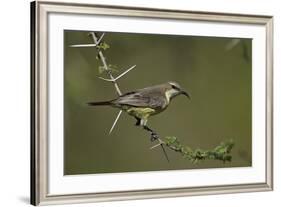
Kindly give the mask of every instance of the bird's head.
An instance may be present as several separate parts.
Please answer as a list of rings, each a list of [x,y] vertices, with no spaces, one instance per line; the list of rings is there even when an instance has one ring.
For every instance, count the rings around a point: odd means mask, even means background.
[[[169,100],[177,96],[183,94],[181,95],[185,95],[187,98],[191,99],[189,94],[184,90],[182,89],[178,83],[171,81],[169,81],[169,82],[165,84],[167,85],[165,93],[167,97]]]

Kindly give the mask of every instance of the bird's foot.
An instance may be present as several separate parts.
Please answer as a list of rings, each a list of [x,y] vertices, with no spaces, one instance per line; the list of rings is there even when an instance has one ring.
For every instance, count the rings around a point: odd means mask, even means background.
[[[155,140],[159,139],[159,135],[157,133],[153,132],[151,134],[151,142],[155,141]]]

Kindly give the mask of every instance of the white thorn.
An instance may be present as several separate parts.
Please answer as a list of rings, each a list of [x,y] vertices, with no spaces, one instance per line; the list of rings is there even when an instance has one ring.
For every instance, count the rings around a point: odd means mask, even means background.
[[[97,45],[100,43],[103,38],[105,34],[106,33],[102,33],[102,34],[98,41],[97,40]]]
[[[162,145],[162,143],[158,143],[160,144],[157,144],[153,146],[150,148],[151,150],[157,147]]]
[[[114,81],[118,80],[120,78],[136,67],[136,65],[135,65],[131,67],[115,78]]]
[[[116,80],[114,79],[108,79],[101,77],[97,77],[100,79],[104,80],[105,81],[114,82]]]
[[[96,47],[97,44],[79,44],[75,45],[71,45],[68,47],[73,47],[77,48],[82,47]]]
[[[113,123],[113,124],[109,132],[110,135],[113,130],[116,124],[122,113],[122,110],[120,110],[114,122]]]
[[[160,139],[158,137],[157,141],[158,139],[159,143],[151,147],[150,149],[153,149],[166,143],[164,142]]]
[[[114,82],[123,76],[130,71],[136,67],[136,65],[135,65],[131,67],[115,78],[113,79],[109,79],[101,77],[97,77],[105,81]]]

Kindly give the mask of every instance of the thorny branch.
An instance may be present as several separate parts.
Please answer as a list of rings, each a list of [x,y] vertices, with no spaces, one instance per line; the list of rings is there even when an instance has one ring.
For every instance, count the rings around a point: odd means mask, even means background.
[[[105,70],[112,81],[116,90],[116,91],[119,96],[122,95],[121,91],[115,79],[112,74],[111,70],[109,70],[109,68],[107,64],[106,60],[101,49],[100,51],[98,47],[97,47],[101,41],[104,36],[104,32],[103,34],[100,38],[99,40],[97,36],[94,32],[91,32],[89,33],[93,40],[95,44],[98,51],[98,55],[102,63]]]
[[[105,33],[103,33],[99,39],[95,33],[96,32],[90,32],[90,36],[91,36],[96,46],[97,52],[98,50],[98,55],[100,59],[102,62],[104,69],[105,70],[112,81],[112,83],[113,83],[117,93],[119,96],[122,95],[121,91],[113,75],[112,74],[111,70],[109,70],[109,68],[107,64],[106,60],[103,54],[102,50],[98,49],[100,48],[98,47],[102,40],[102,37],[103,39]],[[122,113],[122,110],[120,110],[115,119],[109,132],[109,135],[112,132],[116,124]]]
[[[164,140],[160,138],[156,132],[148,128],[152,135],[151,141],[157,140],[158,144],[155,145],[150,148],[151,149],[161,146],[161,147],[168,162],[169,160],[167,153],[164,147],[166,147],[173,151],[178,152],[185,158],[189,160],[193,163],[197,163],[198,161],[205,160],[219,160],[224,162],[231,161],[232,157],[230,153],[235,143],[231,140],[222,143],[211,150],[207,150],[197,149],[193,150],[187,146],[183,146],[176,137],[165,137]],[[89,34],[93,40],[94,44],[84,44],[72,45],[69,47],[96,47],[98,54],[98,59],[100,59],[102,63],[102,67],[109,77],[109,79],[101,77],[98,77],[105,81],[112,82],[119,97],[122,93],[118,85],[117,80],[122,77],[130,71],[136,67],[136,64],[128,69],[115,78],[112,73],[112,71],[107,63],[106,59],[101,49],[102,48],[101,44],[103,43],[102,40],[105,34],[104,32],[99,38],[95,32],[90,32]],[[122,110],[120,110],[110,130],[109,134],[111,133],[115,126],[118,120],[122,113]]]
[[[128,69],[117,77],[115,78],[112,73],[112,72],[109,67],[101,49],[100,49],[103,37],[104,37],[105,33],[104,33],[98,38],[95,32],[90,32],[89,34],[92,38],[95,46],[98,52],[98,56],[102,63],[104,69],[110,78],[111,79],[108,79],[100,77],[99,78],[103,80],[108,81],[113,83],[117,93],[119,96],[123,94],[122,93],[118,85],[117,80],[122,77],[130,71],[136,67],[136,65],[133,66]],[[115,119],[109,132],[109,134],[112,132],[116,124],[122,113],[122,110],[120,110]]]
[[[90,32],[89,34],[92,39],[94,43],[92,44],[82,44],[70,45],[70,47],[76,47],[74,48],[83,47],[94,47],[96,48],[98,53],[97,57],[101,60],[103,70],[107,73],[110,78],[111,79],[102,78],[104,77],[98,77],[101,79],[105,81],[108,81],[113,83],[118,96],[122,95],[122,93],[118,85],[117,80],[122,77],[130,71],[136,67],[136,65],[135,65],[131,67],[115,78],[112,73],[112,71],[107,63],[106,59],[103,53],[102,49],[106,50],[106,45],[108,48],[108,45],[103,42],[102,43],[103,36],[104,38],[105,33],[102,33],[102,34],[99,38],[95,32]],[[109,133],[110,134],[113,130],[116,124],[122,113],[122,110],[120,110],[116,117],[110,130]]]
[[[178,152],[186,159],[190,160],[192,163],[196,163],[203,160],[219,160],[224,162],[224,163],[228,161],[229,162],[232,160],[231,151],[234,146],[234,144],[233,140],[230,140],[226,142],[222,142],[217,146],[211,150],[203,150],[198,148],[198,149],[193,150],[189,147],[181,144],[176,137],[165,137],[165,138],[164,142],[161,138],[158,137],[157,139],[159,143],[150,148],[153,149],[161,145],[162,149],[164,145],[165,146],[172,150],[176,152]]]

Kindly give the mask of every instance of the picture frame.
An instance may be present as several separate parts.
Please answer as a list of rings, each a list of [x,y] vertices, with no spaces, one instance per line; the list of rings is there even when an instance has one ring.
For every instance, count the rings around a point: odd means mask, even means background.
[[[37,205],[58,204],[92,202],[169,197],[248,192],[267,191],[273,190],[273,16],[205,12],[199,11],[169,10],[149,8],[112,6],[36,1],[31,3],[31,205]],[[72,15],[92,17],[90,16],[97,16],[125,19],[138,19],[170,21],[174,24],[180,22],[188,22],[203,23],[203,27],[209,24],[211,25],[216,23],[223,27],[229,25],[241,25],[245,27],[258,26],[257,30],[252,30],[261,32],[261,38],[264,50],[258,57],[264,60],[263,64],[259,67],[260,73],[260,77],[264,84],[259,85],[264,92],[263,97],[264,104],[256,108],[264,112],[261,120],[264,125],[260,125],[264,130],[260,142],[264,144],[260,146],[263,150],[261,162],[254,162],[252,167],[261,166],[256,170],[257,176],[253,175],[250,181],[237,177],[236,180],[241,179],[241,183],[237,181],[233,183],[223,184],[218,183],[208,184],[200,183],[193,186],[181,186],[167,187],[154,184],[149,184],[145,187],[137,187],[137,183],[132,183],[122,190],[115,190],[119,186],[106,189],[96,190],[93,193],[90,188],[80,192],[81,187],[87,182],[83,179],[76,181],[81,183],[81,186],[76,183],[77,192],[71,191],[67,191],[66,188],[73,184],[72,181],[60,181],[53,169],[52,165],[54,162],[53,155],[54,142],[51,140],[54,135],[50,130],[52,125],[50,117],[50,101],[63,94],[58,93],[57,96],[51,97],[54,90],[50,88],[55,77],[50,75],[52,49],[50,49],[50,44],[54,44],[55,42],[50,29],[54,21],[49,17],[52,15],[60,15],[65,17],[72,24],[75,18],[68,18]],[[110,174],[113,184],[119,175]],[[186,171],[180,171],[182,178],[187,177]],[[57,145],[58,150],[62,152],[61,145]],[[59,176],[63,177],[64,173],[59,171]],[[163,176],[168,175],[168,172],[162,172]],[[145,172],[146,176],[150,176],[150,172]],[[253,82],[257,76],[252,76]],[[253,99],[253,105],[258,99]],[[253,133],[253,138],[258,134]],[[258,54],[253,53],[253,57]],[[258,67],[255,63],[253,67]],[[253,115],[257,115],[254,110]],[[141,173],[135,176],[141,176]]]

